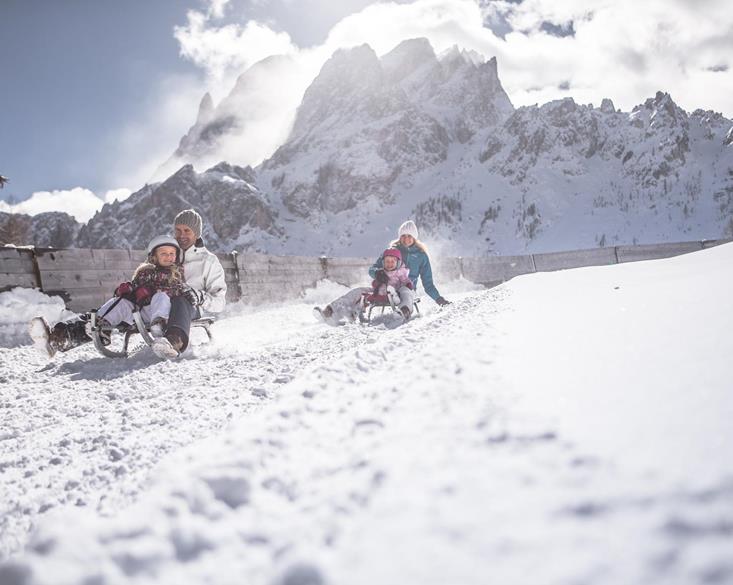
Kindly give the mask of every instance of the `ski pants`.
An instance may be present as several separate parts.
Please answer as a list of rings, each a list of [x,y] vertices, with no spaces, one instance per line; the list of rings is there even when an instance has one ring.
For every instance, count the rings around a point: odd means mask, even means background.
[[[166,333],[172,329],[177,329],[182,334],[183,340],[183,346],[181,351],[185,350],[188,345],[191,326],[191,322],[195,319],[200,318],[200,312],[198,308],[193,306],[189,300],[183,296],[176,296],[171,299],[170,306],[170,313]]]
[[[114,327],[123,322],[132,325],[135,306],[132,302],[126,299],[112,298],[104,303],[97,312],[98,318],[103,319]],[[168,319],[171,308],[171,299],[165,292],[159,291],[152,296],[150,304],[143,307],[140,312],[144,322],[149,324],[154,320],[158,318]]]

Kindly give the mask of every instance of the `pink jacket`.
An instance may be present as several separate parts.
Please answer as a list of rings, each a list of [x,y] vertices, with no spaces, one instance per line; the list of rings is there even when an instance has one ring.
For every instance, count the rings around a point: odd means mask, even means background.
[[[404,286],[413,289],[412,283],[409,277],[409,270],[404,264],[395,270],[391,271],[385,271],[388,277],[388,283],[382,284],[374,280],[372,284],[375,290],[375,293],[381,295],[385,295],[387,286],[393,286],[397,291]]]

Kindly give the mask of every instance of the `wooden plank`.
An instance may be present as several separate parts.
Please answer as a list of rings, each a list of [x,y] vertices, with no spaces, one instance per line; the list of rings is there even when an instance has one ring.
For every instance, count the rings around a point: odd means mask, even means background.
[[[80,289],[72,291],[58,290],[44,290],[45,294],[52,296],[58,296],[63,299],[68,309],[77,312],[83,312],[97,308],[113,295],[108,290],[99,288],[91,288],[89,289]]]
[[[81,294],[77,293],[69,293],[66,303],[67,308],[75,312],[86,312],[98,308],[112,296],[109,294],[103,294],[102,292],[94,293],[87,293]]]
[[[77,269],[80,267],[94,267],[96,263],[91,249],[68,249],[66,250],[59,250],[37,253],[37,259],[38,265],[41,270]]]
[[[121,282],[129,280],[131,275],[128,271],[88,270],[75,272],[69,271],[45,270],[41,272],[41,285],[44,290],[67,290],[83,288],[105,287],[110,288]]]
[[[733,239],[728,239],[706,240],[702,240],[702,245],[703,249],[705,249],[733,242]]]
[[[33,250],[26,248],[0,247],[0,263],[7,259],[9,260],[16,259],[26,259],[32,262],[33,254]]]
[[[370,266],[373,264],[376,258],[366,257],[324,257],[327,265],[330,266],[340,266],[361,265],[366,264]]]
[[[466,279],[479,284],[490,285],[505,282],[518,275],[534,272],[534,268],[531,256],[496,256],[492,257],[462,257],[463,274]]]
[[[331,281],[346,286],[352,287],[358,285],[367,285],[370,283],[371,279],[368,274],[369,265],[364,267],[348,269],[347,268],[329,269],[326,278]]]
[[[535,266],[537,272],[543,272],[591,266],[599,266],[616,264],[616,255],[615,250],[612,246],[611,248],[603,248],[569,251],[553,253],[533,254]]]
[[[17,258],[5,258],[0,260],[0,272],[7,273],[12,273],[16,274],[21,273],[30,273],[34,272],[34,267],[32,259],[19,257]]]
[[[16,287],[33,288],[39,288],[38,282],[34,273],[0,273],[0,291],[6,291]]]
[[[703,244],[699,241],[682,242],[659,244],[628,246],[619,246],[616,248],[618,257],[620,263],[667,258],[701,250]]]
[[[131,251],[127,249],[93,249],[92,251],[95,259],[104,262],[116,262],[135,260],[140,259],[144,259],[146,255],[144,251],[134,251],[135,256],[133,258]]]
[[[237,271],[238,269],[236,265],[233,261],[228,261],[230,262],[221,262],[221,264],[222,268],[226,271]]]
[[[462,273],[462,264],[461,259],[454,257],[439,257],[431,259],[431,266],[435,282],[442,281],[458,280]]]
[[[295,279],[290,276],[282,275],[268,275],[264,277],[254,277],[240,278],[240,284],[247,284],[262,285],[273,284],[279,286],[283,286],[291,284],[301,286],[311,286],[322,278],[313,276]]]

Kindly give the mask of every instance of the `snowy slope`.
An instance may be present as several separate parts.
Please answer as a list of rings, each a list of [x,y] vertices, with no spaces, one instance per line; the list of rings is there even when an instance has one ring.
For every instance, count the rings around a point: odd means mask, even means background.
[[[144,352],[127,362],[107,362],[82,352],[46,367],[25,348],[2,350],[5,385],[1,387],[4,420],[17,423],[16,435],[3,439],[3,487],[39,526],[26,551],[0,566],[0,582],[43,583],[461,583],[563,583],[725,583],[733,579],[730,550],[733,501],[731,358],[733,313],[729,298],[733,244],[673,259],[523,276],[492,290],[451,294],[456,303],[442,311],[424,301],[424,316],[398,328],[349,326],[333,329],[311,322],[307,301],[236,315],[220,322],[217,345],[198,347],[190,360],[160,365]],[[23,538],[22,514],[11,507],[4,512],[3,547],[12,551]],[[99,518],[99,494],[110,493],[112,518]],[[63,498],[65,481],[81,479],[67,502]],[[88,496],[87,506],[73,506],[75,489]],[[43,500],[58,506],[41,514],[32,507]],[[108,432],[95,451],[93,438]],[[266,396],[251,396],[255,388],[265,388]],[[114,478],[119,465],[132,470]],[[326,299],[336,291],[312,292]]]

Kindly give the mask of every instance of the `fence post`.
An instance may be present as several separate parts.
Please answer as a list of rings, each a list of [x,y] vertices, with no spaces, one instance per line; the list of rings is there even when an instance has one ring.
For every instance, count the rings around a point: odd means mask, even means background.
[[[231,256],[234,264],[234,271],[237,290],[237,301],[241,300],[242,296],[242,290],[240,281],[240,277],[238,263],[237,259],[238,253],[235,249],[231,252]]]
[[[31,250],[31,254],[34,273],[35,279],[38,284],[39,291],[43,292],[43,283],[42,283],[40,270],[37,259],[36,248],[34,245]]]

